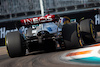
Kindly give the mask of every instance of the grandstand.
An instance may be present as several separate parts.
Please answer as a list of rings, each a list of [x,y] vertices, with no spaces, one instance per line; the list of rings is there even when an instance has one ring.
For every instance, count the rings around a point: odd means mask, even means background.
[[[40,15],[41,14],[40,7],[40,2],[39,1],[41,0],[0,0],[0,19],[4,19],[9,18],[11,19],[12,18],[26,16],[26,17],[32,15],[36,16],[34,15]],[[54,11],[51,11],[51,13],[58,12],[66,11],[80,9],[87,8],[96,7],[100,6],[100,0],[43,0],[45,10],[46,9],[51,9]]]

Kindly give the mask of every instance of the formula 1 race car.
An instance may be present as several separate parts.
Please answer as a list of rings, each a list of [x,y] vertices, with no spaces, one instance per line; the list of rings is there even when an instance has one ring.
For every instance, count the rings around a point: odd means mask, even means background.
[[[67,18],[68,19],[64,18],[62,18],[66,21],[61,20],[60,17],[59,17],[55,15],[48,14],[46,15],[41,17],[37,17],[33,18],[23,19],[19,21],[18,20],[16,26],[28,26],[28,28],[26,34],[22,33],[24,32],[19,28],[18,27],[19,31],[13,32],[11,32],[7,34],[5,39],[5,43],[7,47],[8,53],[10,57],[16,57],[23,56],[26,54],[26,50],[27,48],[29,52],[41,50],[48,51],[54,51],[58,49],[66,49],[77,48],[83,46],[87,44],[91,44],[96,42],[95,39],[94,23],[93,20],[89,19],[82,20],[80,23],[75,22],[73,23],[66,23],[70,20]],[[64,25],[63,22],[66,22]],[[59,22],[62,21],[62,23]],[[34,24],[35,26],[35,27],[33,26]],[[38,24],[37,26],[35,25]]]

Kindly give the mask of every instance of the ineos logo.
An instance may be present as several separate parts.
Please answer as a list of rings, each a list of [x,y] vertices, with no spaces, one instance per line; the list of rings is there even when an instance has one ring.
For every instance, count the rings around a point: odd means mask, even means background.
[[[47,15],[49,16],[39,17],[26,19],[21,20],[22,25],[32,25],[40,23],[49,22],[54,20],[55,16],[53,15]]]

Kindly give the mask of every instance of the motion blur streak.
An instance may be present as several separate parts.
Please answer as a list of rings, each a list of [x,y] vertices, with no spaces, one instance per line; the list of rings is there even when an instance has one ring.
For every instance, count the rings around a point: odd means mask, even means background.
[[[92,50],[87,50],[89,51],[84,51],[72,53],[70,53],[67,55],[65,56],[73,56],[77,55],[88,54],[92,52]]]

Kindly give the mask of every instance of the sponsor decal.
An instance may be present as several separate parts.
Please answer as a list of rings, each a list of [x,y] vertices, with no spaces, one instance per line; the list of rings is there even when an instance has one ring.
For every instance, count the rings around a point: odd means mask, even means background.
[[[100,25],[100,15],[98,14],[96,15],[95,16],[95,25]]]
[[[10,32],[18,31],[17,27],[16,29],[6,30],[6,27],[2,27],[1,29],[0,27],[0,39],[5,38],[5,35]],[[23,25],[21,28],[21,29],[26,35],[26,33],[27,27],[26,29]]]
[[[70,21],[71,23],[76,22],[76,19],[71,19]]]
[[[51,31],[52,31],[51,27],[47,27],[48,30]]]
[[[55,15],[52,15],[48,14],[48,15],[41,17],[31,18],[20,20],[23,26],[24,25],[33,25],[42,23],[54,21],[55,19]]]

